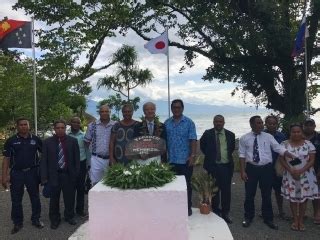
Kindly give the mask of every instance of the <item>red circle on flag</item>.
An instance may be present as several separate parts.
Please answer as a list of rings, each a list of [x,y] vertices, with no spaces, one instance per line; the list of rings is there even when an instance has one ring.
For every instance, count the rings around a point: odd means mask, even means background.
[[[155,44],[155,48],[157,49],[161,49],[165,48],[166,45],[165,44],[163,41],[159,41]]]

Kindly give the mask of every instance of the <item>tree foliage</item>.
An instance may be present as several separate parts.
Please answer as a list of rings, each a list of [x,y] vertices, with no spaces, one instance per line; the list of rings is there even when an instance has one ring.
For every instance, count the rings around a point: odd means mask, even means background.
[[[149,0],[143,1],[129,0],[119,1],[115,0],[105,1],[97,1],[83,0],[79,4],[72,1],[57,1],[53,2],[19,0],[15,7],[22,8],[28,13],[33,14],[36,20],[43,21],[52,27],[48,31],[40,30],[41,40],[39,45],[44,49],[49,49],[53,54],[62,52],[65,47],[67,54],[63,55],[70,61],[77,59],[81,53],[87,53],[87,63],[77,69],[77,76],[82,79],[114,63],[111,61],[99,68],[92,67],[106,38],[115,36],[117,32],[124,34],[131,29],[146,40],[163,31],[166,27],[175,30],[180,41],[171,41],[170,45],[185,50],[185,64],[191,68],[196,62],[197,56],[201,55],[207,58],[211,63],[203,77],[205,81],[234,82],[237,86],[235,90],[239,90],[245,95],[254,96],[256,104],[263,104],[268,108],[284,113],[287,118],[299,115],[305,110],[305,95],[306,83],[303,58],[294,59],[290,57],[296,33],[301,19],[304,6],[303,1],[297,0],[228,0],[203,1],[199,0]],[[310,0],[307,12],[307,20],[310,36],[307,41],[308,53],[307,65],[310,72],[311,79],[317,79],[319,75],[319,56],[320,52],[319,37],[320,0]]]
[[[138,86],[144,86],[148,83],[150,83],[153,77],[152,72],[148,69],[139,69],[138,59],[138,55],[134,47],[126,45],[124,45],[113,54],[113,61],[116,65],[116,70],[114,75],[108,75],[100,79],[98,83],[98,87],[105,87],[113,90],[121,94],[128,99],[126,100],[130,102],[130,91]]]
[[[0,74],[0,89],[1,93],[0,98],[0,128],[5,128],[9,126],[14,126],[15,119],[22,116],[27,117],[33,125],[34,115],[33,83],[32,66],[32,60],[28,58],[22,58],[21,55],[15,52],[7,52],[6,54],[0,53],[0,69],[2,69],[2,74]],[[68,119],[75,114],[81,115],[86,106],[85,96],[76,91],[77,86],[67,81],[47,80],[43,75],[37,74],[37,92],[38,114],[38,129],[43,132],[49,129],[54,120],[61,118]]]

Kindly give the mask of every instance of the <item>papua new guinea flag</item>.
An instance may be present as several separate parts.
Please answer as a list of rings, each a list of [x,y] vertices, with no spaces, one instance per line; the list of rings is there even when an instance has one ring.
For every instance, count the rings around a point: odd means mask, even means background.
[[[4,49],[11,48],[30,48],[32,47],[31,36],[31,22],[27,21],[9,20],[4,20],[0,22],[0,48]]]

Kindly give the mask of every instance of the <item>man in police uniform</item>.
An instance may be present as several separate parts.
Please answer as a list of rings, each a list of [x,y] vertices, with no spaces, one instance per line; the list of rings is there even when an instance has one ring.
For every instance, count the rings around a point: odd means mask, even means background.
[[[39,195],[39,185],[40,181],[39,176],[39,161],[38,154],[41,150],[42,144],[41,140],[36,136],[29,132],[30,129],[28,120],[25,118],[19,118],[16,122],[18,133],[10,138],[5,142],[3,154],[4,155],[2,173],[2,184],[4,188],[8,188],[8,170],[10,166],[10,180],[11,186],[10,186],[12,206],[11,212],[11,216],[14,226],[11,232],[13,235],[22,229],[23,225],[23,217],[22,200],[24,192],[24,186],[26,186],[31,201],[32,209],[32,214],[31,219],[32,223],[35,227],[40,229],[44,226],[40,220],[41,207]]]

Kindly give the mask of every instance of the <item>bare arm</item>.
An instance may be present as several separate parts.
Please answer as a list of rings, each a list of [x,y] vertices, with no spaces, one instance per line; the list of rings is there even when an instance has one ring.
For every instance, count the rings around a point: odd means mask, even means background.
[[[2,185],[6,190],[8,187],[9,180],[8,176],[9,178],[9,174],[8,172],[9,168],[10,158],[6,157],[3,157],[2,168]]]
[[[245,171],[246,161],[245,163],[245,158],[240,157],[239,159],[240,163],[240,167],[241,179],[246,182],[248,179],[247,175]]]
[[[110,163],[112,164],[116,163],[116,161],[114,157],[115,139],[116,141],[116,133],[111,133],[110,141],[109,146],[109,151]]]
[[[188,157],[187,162],[189,166],[193,166],[194,164],[196,153],[197,143],[196,145],[197,141],[193,139],[191,140],[190,141],[190,149],[191,155]]]

